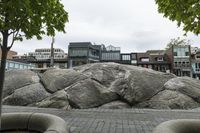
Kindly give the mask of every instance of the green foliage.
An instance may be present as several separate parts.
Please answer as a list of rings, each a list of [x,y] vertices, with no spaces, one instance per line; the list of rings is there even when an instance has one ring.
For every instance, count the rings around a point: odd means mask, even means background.
[[[158,5],[158,9],[159,13],[163,13],[164,15],[164,17],[166,17],[173,21],[177,21],[177,25],[180,27],[182,25],[183,25],[183,29],[186,33],[190,31],[191,32],[195,33],[197,36],[200,32],[200,1],[198,0],[155,0],[157,5]]]
[[[179,46],[183,45],[181,46],[190,45],[190,40],[182,39],[179,37],[178,38],[174,39],[176,38],[172,39],[171,40],[167,45],[166,48],[167,49],[173,46]]]
[[[42,39],[42,35],[54,36],[56,30],[61,32],[65,32],[65,23],[68,22],[68,14],[64,9],[63,3],[62,5],[60,1],[61,0],[1,0],[0,5],[0,31],[3,32],[8,31],[9,35],[13,34],[14,39],[12,40],[21,40],[22,42],[22,37],[25,37],[26,39],[30,39],[36,35],[37,39]]]
[[[55,36],[55,32],[56,30],[60,32],[65,32],[65,24],[68,20],[68,14],[64,9],[64,8],[63,4],[61,4],[60,0],[0,0],[0,34],[1,32],[0,40],[0,44],[2,52],[1,60],[0,65],[0,119],[1,117],[2,94],[2,92],[4,83],[4,79],[6,63],[6,59],[8,50],[12,47],[15,41],[18,40],[22,41],[24,36],[26,39],[30,39],[35,36],[38,39],[42,39],[42,35]],[[10,46],[8,46],[8,39],[11,35],[12,39]],[[1,129],[1,118],[0,120],[0,131]]]

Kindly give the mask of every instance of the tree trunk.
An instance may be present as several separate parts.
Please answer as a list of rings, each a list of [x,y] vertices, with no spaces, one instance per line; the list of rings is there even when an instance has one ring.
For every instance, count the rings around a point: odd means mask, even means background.
[[[8,31],[5,31],[3,34],[3,46],[1,47],[2,53],[1,61],[0,72],[0,131],[1,129],[1,121],[2,105],[3,91],[4,81],[5,73],[6,61],[8,50],[7,46],[8,44]]]

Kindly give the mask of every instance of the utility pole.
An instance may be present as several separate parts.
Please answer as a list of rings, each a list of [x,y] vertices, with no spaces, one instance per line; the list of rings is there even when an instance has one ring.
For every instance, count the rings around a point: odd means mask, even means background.
[[[52,67],[53,69],[54,65],[54,49],[53,45],[55,41],[54,35],[52,38],[51,47],[51,56],[50,60],[51,58],[50,63],[50,67]]]

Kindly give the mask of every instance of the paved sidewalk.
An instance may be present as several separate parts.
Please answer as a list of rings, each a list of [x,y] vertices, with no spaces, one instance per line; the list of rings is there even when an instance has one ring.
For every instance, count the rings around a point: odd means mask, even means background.
[[[18,107],[4,106],[3,108],[3,112],[40,112],[53,114],[58,116],[62,118],[67,122],[68,122],[71,128],[70,129],[71,133],[152,133],[153,128],[162,122],[173,119],[200,119],[200,110],[163,110],[141,109],[127,109],[119,110],[99,109],[95,109],[73,110],[69,111],[54,109],[45,109],[30,107]]]

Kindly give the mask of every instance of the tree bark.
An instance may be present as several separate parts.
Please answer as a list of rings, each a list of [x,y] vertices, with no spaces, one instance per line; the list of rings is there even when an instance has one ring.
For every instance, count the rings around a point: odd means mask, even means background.
[[[6,64],[7,54],[9,49],[7,48],[8,42],[8,38],[9,34],[8,36],[8,31],[5,31],[3,34],[3,43],[1,48],[2,52],[1,62],[0,71],[0,132],[1,130],[1,120],[2,106],[3,90],[4,82],[5,72]]]

